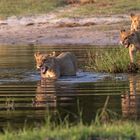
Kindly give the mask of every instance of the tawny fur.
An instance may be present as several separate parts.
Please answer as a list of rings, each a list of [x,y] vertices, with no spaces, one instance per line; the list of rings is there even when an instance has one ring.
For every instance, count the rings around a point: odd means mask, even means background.
[[[41,73],[41,77],[44,78],[58,79],[61,76],[71,76],[76,75],[77,67],[77,62],[76,57],[73,53],[69,52],[64,52],[57,56],[50,54],[35,53],[34,55],[36,60],[36,66],[39,70],[40,69]],[[41,70],[42,69],[48,69],[45,72]]]
[[[140,31],[140,15],[136,15],[132,13],[131,13],[130,17],[131,21],[131,31]]]
[[[129,31],[121,30],[120,33],[120,40],[121,44],[125,46],[127,48],[129,48],[129,52],[130,60],[131,63],[135,63],[135,60],[134,59],[137,51],[140,51],[140,32],[138,31]]]

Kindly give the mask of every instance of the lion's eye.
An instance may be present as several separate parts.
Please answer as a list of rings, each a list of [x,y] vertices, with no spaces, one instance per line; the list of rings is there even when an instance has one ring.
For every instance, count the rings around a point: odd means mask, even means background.
[[[125,37],[124,40],[127,40],[128,38],[129,37]]]

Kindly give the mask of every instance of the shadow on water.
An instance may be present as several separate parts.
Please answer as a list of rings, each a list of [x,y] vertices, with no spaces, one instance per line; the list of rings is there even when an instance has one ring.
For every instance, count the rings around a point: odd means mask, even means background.
[[[140,108],[139,110],[140,102],[140,98],[139,94],[140,90],[140,75],[114,74],[97,73],[85,72],[81,70],[78,71],[77,76],[71,77],[62,77],[57,81],[49,81],[40,78],[40,74],[36,71],[34,59],[33,54],[37,51],[49,52],[53,50],[59,53],[63,51],[71,51],[75,53],[78,59],[79,67],[80,69],[85,61],[86,63],[86,50],[87,50],[94,46],[61,46],[57,47],[37,46],[0,46],[0,112],[0,127],[1,129],[5,127],[10,124],[15,128],[23,127],[25,123],[31,126],[43,122],[47,113],[51,113],[54,117],[59,115],[62,119],[69,115],[69,121],[74,122],[78,121],[79,117],[79,108],[82,113],[84,123],[92,121],[95,117],[97,110],[103,107],[105,102],[108,95],[110,96],[109,101],[108,108],[117,113],[121,116],[125,118],[134,119],[138,120],[140,117]]]

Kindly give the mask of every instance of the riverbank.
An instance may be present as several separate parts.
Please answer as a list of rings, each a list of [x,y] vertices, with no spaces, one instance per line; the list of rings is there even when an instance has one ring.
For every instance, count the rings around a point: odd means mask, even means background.
[[[19,18],[15,16],[11,17],[6,20],[4,20],[0,21],[0,45],[71,45],[69,44],[74,45],[76,44],[81,45],[117,45],[119,42],[119,31],[121,26],[128,24],[129,27],[129,17],[126,15],[102,16],[94,17],[96,16],[91,17],[79,18],[59,18],[55,15],[51,14],[53,15],[41,15],[34,17],[25,17]]]
[[[118,1],[114,1],[106,0],[96,1],[91,4],[87,4],[83,5],[77,4],[68,5],[65,0],[61,0],[59,1],[55,0],[51,1],[46,1],[44,0],[35,2],[32,0],[27,1],[23,0],[19,2],[20,1],[14,0],[15,1],[7,0],[9,1],[2,0],[0,3],[0,45],[69,45],[67,44],[76,45],[74,44],[83,45],[117,45],[119,42],[119,33],[120,29],[124,27],[126,28],[130,28],[130,21],[129,16],[131,12],[137,13],[140,9],[139,10],[139,5],[140,5],[139,1],[134,2],[128,0],[124,1],[120,0]]]

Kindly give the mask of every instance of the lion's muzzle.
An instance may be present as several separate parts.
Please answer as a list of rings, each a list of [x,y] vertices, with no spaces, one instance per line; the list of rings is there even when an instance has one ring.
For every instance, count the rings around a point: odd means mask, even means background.
[[[45,74],[48,69],[48,67],[46,66],[42,66],[44,67],[40,67],[42,68],[40,69],[42,74]]]
[[[124,39],[126,40],[120,41],[120,43],[122,46],[123,44],[125,48],[128,48],[130,45],[129,41],[127,40],[129,39]]]

